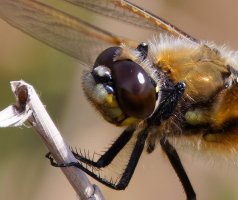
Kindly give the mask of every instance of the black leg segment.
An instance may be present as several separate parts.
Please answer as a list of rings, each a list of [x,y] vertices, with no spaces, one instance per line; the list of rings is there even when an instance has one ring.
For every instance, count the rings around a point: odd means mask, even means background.
[[[73,155],[74,153],[75,158],[94,167],[98,168],[102,168],[108,166],[117,155],[122,149],[129,141],[132,137],[136,127],[134,126],[130,126],[121,133],[121,134],[108,150],[102,155],[101,156],[96,162],[87,158],[84,157],[86,156],[83,156],[77,153],[72,151]]]
[[[166,137],[162,137],[164,138],[161,138],[160,143],[164,152],[165,152],[168,158],[176,173],[182,185],[187,197],[187,200],[196,200],[196,195],[194,191],[190,181],[183,166],[175,148],[170,144]]]

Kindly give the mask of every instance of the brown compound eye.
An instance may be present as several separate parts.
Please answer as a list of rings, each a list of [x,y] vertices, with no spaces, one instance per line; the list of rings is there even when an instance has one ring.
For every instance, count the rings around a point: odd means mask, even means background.
[[[109,86],[115,95],[122,111],[129,116],[141,119],[144,119],[151,115],[154,110],[155,105],[156,101],[156,96],[155,87],[148,75],[142,67],[136,63],[130,60],[125,60],[115,61],[114,58],[121,52],[121,47],[110,47],[102,52],[97,58],[94,65],[92,73],[96,82],[104,84],[106,91]],[[105,70],[109,73],[101,73],[105,71]],[[143,51],[148,48],[142,48]],[[137,48],[138,51],[141,50]]]
[[[144,119],[150,115],[151,115],[154,109],[156,101],[156,95],[155,88],[150,78],[146,72],[141,66],[134,62],[129,60],[124,60],[122,61],[118,61],[113,64],[112,69],[112,76],[114,88],[118,102],[122,110],[129,116],[136,117],[134,118]]]
[[[94,68],[101,65],[101,66],[105,66],[109,68],[111,68],[114,62],[114,59],[117,54],[120,53],[121,49],[121,47],[111,47],[109,48],[108,48],[101,53],[97,58],[94,65]]]

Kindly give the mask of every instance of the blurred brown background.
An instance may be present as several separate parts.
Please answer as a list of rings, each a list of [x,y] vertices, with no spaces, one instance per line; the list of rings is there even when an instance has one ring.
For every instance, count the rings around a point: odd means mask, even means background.
[[[69,145],[102,152],[122,130],[115,127],[102,120],[94,111],[85,99],[81,89],[81,74],[82,70],[76,60],[46,46],[17,30],[0,20],[0,93],[1,99],[0,103],[1,109],[15,101],[9,87],[9,81],[22,79],[32,84],[38,91],[49,112]],[[28,200],[55,199],[59,200],[68,199],[77,199],[76,194],[59,169],[51,167],[44,156],[47,151],[42,142],[33,129],[24,127],[22,128],[8,128],[0,130],[0,199],[7,200]],[[238,14],[237,10],[238,2],[234,0],[202,0],[198,1],[190,0],[153,0],[141,1],[135,0],[133,1],[170,22],[196,38],[215,41],[219,44],[226,44],[234,49],[238,49],[237,29]],[[103,186],[94,180],[91,181],[100,186],[106,198],[115,200],[124,199],[169,199],[184,200],[185,198],[179,182],[174,172],[164,156],[161,156],[160,147],[154,153],[148,156],[143,155],[129,186],[125,191],[114,191]],[[186,154],[181,154],[182,160],[197,194],[199,200],[232,200],[238,199],[237,185],[238,179],[238,168],[232,166],[234,161],[229,161],[221,166],[201,158],[196,158]],[[136,34],[131,32],[123,33],[123,30],[113,24],[112,29],[118,31],[120,35],[125,34],[134,38]],[[148,35],[138,35],[138,38],[146,40]]]

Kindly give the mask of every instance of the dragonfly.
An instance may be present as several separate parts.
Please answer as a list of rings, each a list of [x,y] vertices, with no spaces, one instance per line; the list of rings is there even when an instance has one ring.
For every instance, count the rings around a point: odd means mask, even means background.
[[[157,32],[158,37],[150,39],[149,42],[140,42],[114,34],[69,13],[64,12],[40,1],[22,0],[0,0],[0,17],[13,26],[56,49],[60,50],[69,55],[90,66],[82,77],[83,90],[90,103],[96,108],[106,121],[115,125],[126,127],[125,129],[104,154],[100,155],[97,160],[82,152],[72,151],[78,162],[68,163],[56,163],[50,153],[47,155],[52,165],[58,167],[78,167],[98,181],[113,189],[124,190],[130,182],[143,150],[151,154],[159,143],[166,155],[181,183],[188,200],[196,200],[196,194],[184,168],[175,147],[184,144],[180,140],[196,148],[201,152],[232,154],[236,153],[237,127],[238,112],[237,77],[238,61],[236,53],[212,43],[201,41],[189,35],[161,18],[126,0],[64,0],[76,7],[80,7],[103,16],[119,21]],[[111,165],[117,157],[128,146],[130,147],[127,153],[127,158],[124,166],[116,179],[100,175],[104,169]]]

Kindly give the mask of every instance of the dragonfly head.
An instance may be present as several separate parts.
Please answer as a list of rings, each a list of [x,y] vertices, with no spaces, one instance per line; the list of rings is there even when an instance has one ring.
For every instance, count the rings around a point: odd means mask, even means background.
[[[117,125],[128,125],[147,118],[153,113],[158,96],[158,87],[155,80],[149,75],[148,70],[144,69],[145,61],[148,51],[148,47],[145,43],[141,43],[135,50],[124,46],[118,47],[111,47],[105,50],[98,56],[92,69],[90,72],[85,73],[83,80],[83,85],[85,93],[88,98],[102,114],[106,120]]]

